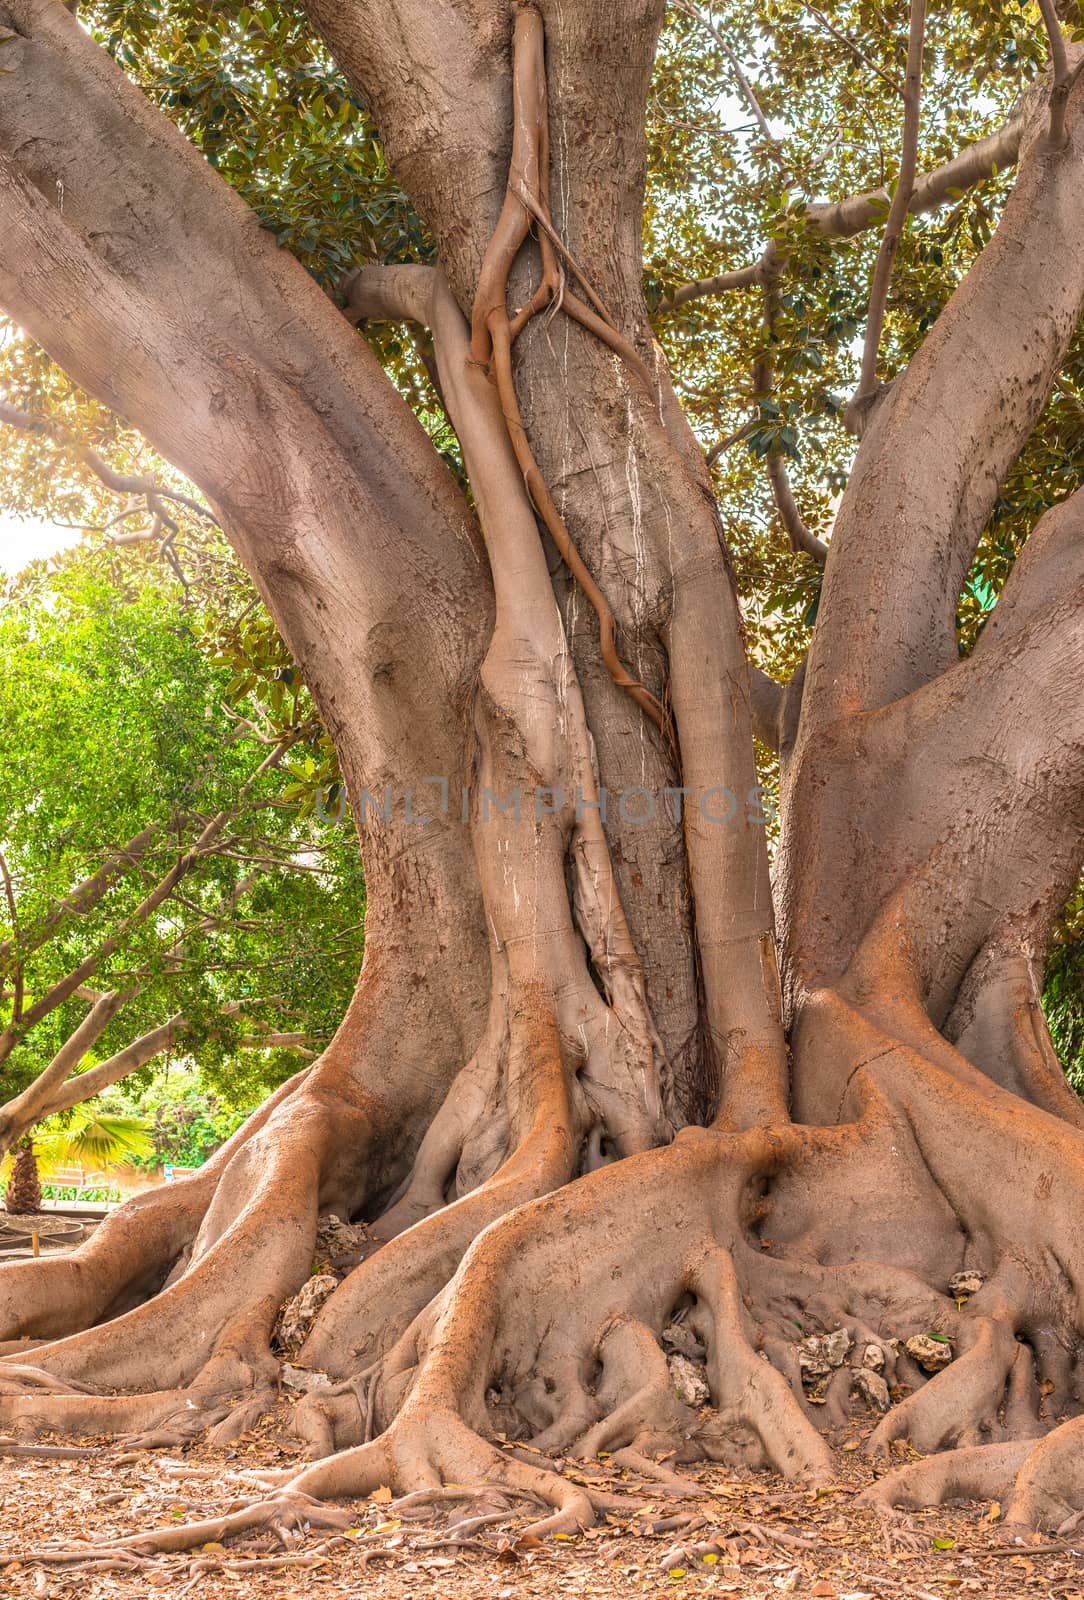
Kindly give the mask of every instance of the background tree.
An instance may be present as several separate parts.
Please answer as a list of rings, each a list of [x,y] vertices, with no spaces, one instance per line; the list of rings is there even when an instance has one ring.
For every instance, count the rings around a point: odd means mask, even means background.
[[[10,1370],[0,1414],[10,1425],[232,1435],[265,1407],[278,1375],[267,1341],[279,1303],[305,1279],[322,1211],[369,1219],[373,1243],[320,1311],[301,1359],[341,1380],[295,1408],[315,1463],[215,1530],[336,1515],[300,1498],[497,1480],[554,1508],[541,1529],[580,1526],[599,1504],[591,1488],[498,1449],[496,1435],[562,1451],[672,1449],[824,1480],[833,1462],[821,1430],[853,1405],[849,1373],[809,1406],[794,1323],[877,1345],[885,1377],[872,1453],[905,1436],[927,1457],[877,1482],[882,1507],[968,1492],[1001,1499],[1020,1525],[1069,1526],[1081,1514],[1082,1112],[1059,1067],[1038,1003],[1041,956],[1081,871],[1084,752],[1077,327],[1084,298],[1084,93],[1053,7],[797,5],[677,13],[651,79],[662,6],[635,0],[618,17],[572,0],[503,7],[310,0],[296,12],[176,5],[87,7],[85,30],[54,0],[6,0],[0,302],[62,369],[198,485],[261,590],[333,737],[363,838],[369,895],[365,965],[343,1024],[317,1063],[277,1092],[195,1179],[118,1212],[73,1259],[3,1269],[4,1336],[34,1338],[37,1374]],[[659,1334],[678,1308],[705,1363],[712,1405],[699,1414],[673,1395]],[[779,848],[772,886],[753,734],[781,760]],[[743,130],[713,127],[723,68]],[[769,616],[788,683],[761,670]],[[172,1550],[209,1536],[195,1523],[160,1535]],[[379,368],[378,352],[413,393],[417,417]],[[367,182],[388,231],[363,225]],[[737,590],[767,589],[743,625]]]
[[[324,739],[299,680],[287,695],[278,677],[279,727],[266,720],[249,687],[253,671],[238,675],[222,656],[213,613],[182,605],[171,573],[165,583],[127,550],[107,562],[76,556],[51,573],[40,566],[10,584],[0,614],[0,713],[7,736],[0,757],[0,782],[6,801],[0,840],[5,902],[1,919],[0,1155],[41,1119],[68,1109],[173,1050],[195,1053],[207,1073],[274,1088],[329,1036],[350,990],[362,943],[360,868],[344,831],[298,808],[299,778]],[[250,717],[229,702],[230,693],[249,703]],[[255,1046],[247,1073],[236,1057]]]

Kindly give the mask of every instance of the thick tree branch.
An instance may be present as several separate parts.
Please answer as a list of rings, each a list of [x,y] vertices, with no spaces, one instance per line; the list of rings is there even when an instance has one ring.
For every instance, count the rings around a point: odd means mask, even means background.
[[[145,1032],[120,1050],[81,1073],[71,1071],[90,1044],[89,1033],[77,1052],[75,1033],[48,1068],[20,1095],[0,1107],[0,1154],[11,1148],[27,1130],[46,1118],[62,1113],[97,1096],[175,1045],[192,1028],[192,1020],[180,1010],[163,1023]],[[242,1049],[289,1048],[312,1060],[317,1052],[308,1048],[312,1039],[307,1032],[270,1030],[241,1038]],[[250,998],[228,1002],[219,1007],[222,1016],[232,1016],[247,1008],[267,1001]],[[125,997],[110,995],[101,997],[85,1023],[89,1024],[104,1001],[116,1002],[98,1030],[99,1034],[116,1013]],[[66,1071],[57,1070],[63,1055]]]
[[[79,385],[118,413],[206,494],[300,666],[340,757],[349,793],[422,792],[426,775],[460,773],[471,722],[464,710],[490,627],[492,591],[476,527],[454,477],[370,351],[306,271],[261,228],[251,210],[55,0],[2,0],[0,20],[15,30],[0,78],[0,148],[8,152],[0,195],[0,303]],[[389,966],[383,991],[400,1010],[400,1026],[387,1044],[382,1082],[397,1082],[395,1117],[438,1100],[455,1054],[446,1047],[449,1025],[471,1047],[489,983],[476,867],[459,811],[451,807],[427,828],[419,868],[403,883],[400,863],[416,854],[420,830],[370,813],[359,819],[367,845],[366,967],[407,940],[416,959],[457,974],[414,990]],[[446,60],[449,34],[433,39],[437,60]],[[504,15],[493,31],[502,55],[506,33]]]
[[[657,314],[665,315],[694,299],[712,296],[735,289],[752,287],[763,282],[766,274],[772,267],[778,256],[778,251],[773,241],[766,249],[763,255],[756,261],[743,268],[736,269],[705,279],[694,280],[679,287],[671,294],[660,299],[655,308]]]
[[[916,179],[908,202],[909,215],[920,215],[958,197],[960,191],[974,187],[1016,163],[1027,118],[1026,111],[1016,111],[1001,129],[972,143],[947,162]],[[881,222],[891,201],[887,191],[883,187],[835,202],[806,207],[800,224],[827,237],[849,238]],[[757,262],[713,277],[684,284],[659,302],[656,311],[665,315],[694,299],[760,284],[784,249],[771,242]]]
[[[1032,137],[998,228],[867,427],[833,529],[834,560],[828,564],[804,704],[806,717],[835,718],[845,709],[877,707],[910,691],[956,662],[955,610],[968,567],[1005,475],[1042,412],[1084,307],[1084,99],[1078,86],[1070,100],[1066,127],[1071,146],[1054,159],[1035,123],[1045,119],[1045,102],[1030,99]]]
[[[189,1023],[183,1012],[178,1012],[164,1023],[148,1031],[117,1052],[89,1069],[70,1078],[39,1104],[31,1123],[67,1110],[85,1102],[112,1086],[168,1049],[182,1036]]]
[[[778,683],[754,664],[750,664],[750,699],[754,733],[757,739],[769,749],[778,755],[780,743],[779,717],[782,711],[785,691]]]
[[[107,992],[96,999],[90,1012],[64,1043],[47,1066],[22,1093],[0,1108],[0,1152],[8,1149],[28,1127],[47,1114],[56,1093],[113,1019],[123,1003],[124,997],[116,992]]]
[[[807,818],[819,814],[826,851],[824,891],[831,896],[840,876],[850,875],[849,920],[854,928],[866,928],[850,978],[859,987],[894,965],[915,975],[930,1019],[939,1027],[954,1002],[965,973],[991,940],[1007,945],[1042,932],[1059,913],[1084,861],[1084,553],[1077,547],[1075,568],[1038,582],[1030,615],[1023,607],[1000,636],[990,636],[970,655],[901,699],[831,728],[832,760],[847,762],[846,791],[868,819],[857,851],[845,828],[828,829],[813,786],[803,796]],[[811,901],[801,912],[814,946],[806,958],[845,967],[847,932],[837,927],[830,951],[820,930],[828,925]],[[812,772],[816,756],[808,715],[803,719],[801,754]]]
[[[808,555],[821,566],[825,564],[829,546],[805,524],[793,494],[785,459],[781,452],[775,451],[768,454],[766,464],[774,500],[792,549]]]
[[[1081,70],[1081,63],[1074,68],[1070,67],[1065,39],[1053,0],[1037,0],[1050,46],[1053,83],[1050,98],[1050,121],[1047,138],[1052,150],[1061,150],[1066,144],[1065,119],[1068,98],[1076,77]]]
[[[1066,499],[1043,514],[1028,537],[1010,572],[1004,588],[982,630],[972,655],[980,660],[1004,641],[1030,626],[1084,578],[1084,489],[1078,489]]]

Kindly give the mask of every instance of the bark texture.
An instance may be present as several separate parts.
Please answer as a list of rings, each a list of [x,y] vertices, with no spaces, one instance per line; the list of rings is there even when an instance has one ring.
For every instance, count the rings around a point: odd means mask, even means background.
[[[907,1438],[930,1459],[880,1479],[872,1499],[886,1510],[968,1492],[1003,1498],[1013,1523],[1058,1529],[1084,1512],[1080,1441],[1084,1393],[1084,1117],[1060,1070],[1036,1001],[1044,939],[1084,857],[1084,503],[1078,495],[1042,519],[974,655],[956,659],[954,605],[1000,483],[1040,413],[1084,303],[1084,88],[1067,95],[1056,146],[1041,105],[1021,136],[1020,177],[997,232],[907,370],[872,409],[827,557],[823,602],[807,667],[785,695],[746,666],[739,614],[706,469],[651,336],[640,288],[643,108],[662,5],[635,0],[620,15],[572,0],[532,5],[307,0],[311,20],[376,118],[393,168],[433,231],[438,265],[355,272],[340,313],[53,0],[0,0],[13,40],[0,86],[0,300],[75,378],[133,422],[206,492],[316,691],[360,818],[369,889],[367,954],[354,1002],[326,1054],[275,1095],[194,1178],[121,1207],[74,1256],[0,1268],[0,1425],[176,1440],[206,1426],[231,1437],[267,1406],[279,1379],[270,1338],[281,1303],[307,1279],[323,1214],[366,1219],[371,1235],[318,1313],[299,1360],[327,1377],[295,1411],[312,1462],[225,1521],[162,1530],[161,1548],[182,1548],[389,1484],[400,1494],[497,1481],[545,1507],[538,1531],[583,1527],[607,1503],[537,1453],[705,1456],[817,1483],[833,1474],[827,1432],[858,1405],[883,1410],[870,1450]],[[463,448],[476,516],[349,324],[372,316],[423,322],[432,333],[442,399]],[[784,815],[774,898],[753,760],[753,727],[781,749]],[[697,1408],[675,1393],[661,1335],[675,1330],[704,1372],[711,1403]],[[854,1363],[816,1368],[809,1337],[840,1333]]]

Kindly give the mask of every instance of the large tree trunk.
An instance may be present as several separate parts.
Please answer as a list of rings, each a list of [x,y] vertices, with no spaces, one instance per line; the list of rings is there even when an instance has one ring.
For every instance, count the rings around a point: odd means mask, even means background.
[[[17,32],[0,85],[0,300],[75,378],[138,426],[210,496],[310,682],[338,747],[361,830],[369,890],[366,961],[351,1009],[326,1055],[275,1095],[196,1178],[123,1207],[73,1257],[0,1269],[0,1421],[23,1432],[60,1427],[174,1439],[202,1426],[233,1434],[264,1407],[277,1379],[269,1338],[279,1304],[307,1278],[321,1213],[367,1219],[373,1240],[319,1313],[301,1359],[338,1379],[296,1409],[315,1464],[287,1478],[267,1516],[299,1493],[321,1497],[497,1479],[554,1507],[550,1528],[586,1523],[598,1502],[587,1489],[495,1449],[494,1433],[560,1451],[672,1449],[818,1479],[832,1471],[821,1429],[858,1404],[845,1369],[818,1410],[806,1402],[794,1332],[847,1328],[858,1349],[877,1344],[887,1383],[873,1451],[902,1436],[940,1457],[881,1481],[880,1504],[965,1492],[1010,1496],[1014,1520],[1055,1527],[1084,1507],[1078,1412],[1084,1407],[1084,1118],[1055,1061],[1034,990],[1048,925],[1081,864],[1084,829],[1084,501],[1052,512],[1030,541],[978,650],[958,663],[951,619],[961,583],[999,484],[1047,395],[1084,300],[1084,90],[1071,97],[1065,150],[1032,131],[1003,224],[910,367],[873,412],[837,523],[804,690],[758,696],[758,727],[780,729],[784,810],[774,921],[740,620],[709,482],[651,337],[640,289],[643,105],[662,6],[637,0],[621,18],[575,0],[515,9],[411,0],[306,7],[377,120],[392,164],[434,234],[438,266],[359,271],[348,289],[350,315],[410,318],[431,328],[443,401],[463,447],[478,519],[346,320],[51,0],[2,0],[0,16]],[[706,1360],[712,1405],[698,1414],[675,1397],[658,1335],[679,1305]],[[903,1347],[929,1333],[951,1341],[954,1360],[932,1378]]]

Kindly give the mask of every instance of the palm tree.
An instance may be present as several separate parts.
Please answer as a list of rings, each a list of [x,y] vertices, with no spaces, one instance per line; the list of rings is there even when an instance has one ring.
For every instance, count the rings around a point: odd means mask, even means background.
[[[155,1152],[149,1130],[152,1125],[147,1118],[104,1110],[89,1102],[80,1105],[64,1118],[49,1118],[39,1125],[36,1141],[43,1171],[47,1178],[50,1171],[60,1166],[75,1164],[97,1170],[108,1168],[123,1169]]]
[[[30,1215],[41,1210],[41,1179],[69,1164],[96,1170],[108,1168],[123,1169],[153,1153],[154,1147],[149,1131],[151,1123],[145,1118],[102,1110],[91,1103],[84,1103],[63,1118],[48,1118],[21,1140],[13,1159],[5,1163],[8,1176],[4,1207],[11,1214]]]
[[[26,1135],[19,1143],[13,1160],[5,1193],[4,1205],[7,1213],[17,1215],[34,1215],[41,1210],[42,1193],[36,1155],[31,1135]]]

